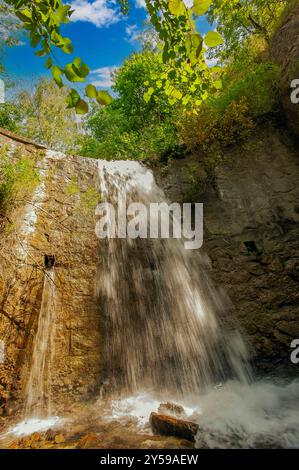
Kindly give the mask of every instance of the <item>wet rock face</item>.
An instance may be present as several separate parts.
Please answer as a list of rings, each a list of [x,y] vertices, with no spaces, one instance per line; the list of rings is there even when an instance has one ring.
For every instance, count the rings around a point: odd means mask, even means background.
[[[175,418],[175,417],[158,413],[152,412],[150,416],[150,422],[152,429],[155,434],[170,436],[174,436],[185,439],[189,441],[194,441],[199,427],[197,424],[186,420]]]
[[[299,258],[299,161],[298,154],[290,140],[276,129],[267,128],[259,130],[253,138],[243,146],[238,146],[227,151],[226,163],[217,170],[218,192],[211,189],[197,202],[204,202],[204,242],[202,250],[206,252],[209,258],[207,265],[209,274],[222,291],[227,301],[222,310],[225,321],[230,322],[233,313],[251,348],[251,356],[259,367],[273,367],[279,362],[283,361],[296,371],[298,366],[292,365],[290,361],[292,339],[298,338],[299,300],[298,280]],[[179,201],[184,190],[183,179],[184,167],[188,164],[187,160],[174,163],[162,172],[157,172],[158,184],[165,189],[166,195],[173,201]],[[200,165],[198,156],[193,156],[193,161]]]
[[[94,212],[98,188],[97,161],[77,157],[69,157],[53,152],[46,152],[41,150],[35,166],[41,178],[38,186],[28,198],[12,208],[9,217],[13,224],[4,228],[0,237],[0,338],[5,344],[4,362],[0,366],[0,405],[5,405],[6,395],[9,391],[11,399],[22,400],[28,379],[34,337],[36,333],[42,298],[43,283],[45,272],[49,267],[49,263],[54,263],[57,307],[55,326],[54,365],[52,372],[52,386],[53,403],[72,401],[87,396],[96,389],[100,378],[101,362],[102,333],[99,308],[94,295],[94,278],[98,263],[97,252],[98,242],[94,229],[95,225]],[[35,156],[37,150],[34,146],[20,143],[0,135],[0,144],[7,143],[12,152],[21,146],[22,154]]]
[[[290,98],[291,92],[291,81],[299,78],[299,4],[291,10],[274,36],[271,48],[271,54],[274,59],[282,68],[282,78],[280,83],[282,104],[285,111],[289,126],[296,135],[299,136],[299,104],[292,103]]]

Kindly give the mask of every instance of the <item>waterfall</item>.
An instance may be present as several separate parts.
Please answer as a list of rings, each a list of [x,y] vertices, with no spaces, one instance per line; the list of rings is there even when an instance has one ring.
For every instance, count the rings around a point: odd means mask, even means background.
[[[51,388],[52,382],[51,377],[51,373],[54,361],[54,342],[55,326],[56,304],[55,272],[54,267],[45,271],[42,299],[37,330],[34,341],[31,366],[26,392],[26,400],[25,413],[26,417],[43,417],[51,414]]]
[[[97,277],[97,291],[101,307],[105,316],[106,329],[105,348],[106,383],[114,392],[131,394],[144,389],[160,392],[166,391],[178,396],[197,393],[211,385],[228,378],[235,378],[246,383],[250,378],[246,348],[236,328],[227,331],[222,318],[226,309],[224,300],[208,278],[206,257],[199,251],[187,251],[181,240],[171,238],[167,239],[109,238],[101,241],[101,264]],[[148,207],[150,203],[166,201],[163,192],[157,187],[152,172],[139,163],[130,161],[108,162],[99,160],[99,176],[102,199],[112,204],[118,212],[118,202],[126,200],[127,205],[135,202],[142,203]]]

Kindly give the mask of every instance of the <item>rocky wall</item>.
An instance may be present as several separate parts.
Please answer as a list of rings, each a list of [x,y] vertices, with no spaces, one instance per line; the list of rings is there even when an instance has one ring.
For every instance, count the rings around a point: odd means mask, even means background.
[[[205,236],[202,250],[208,254],[210,261],[210,275],[216,284],[224,290],[231,303],[231,310],[236,317],[251,349],[251,355],[259,367],[270,366],[283,362],[290,364],[291,340],[299,337],[299,154],[292,141],[288,136],[271,126],[257,131],[254,137],[243,145],[227,150],[224,164],[217,170],[217,188],[211,189],[196,201],[204,203],[204,226]],[[188,190],[185,176],[188,165],[197,166],[200,175],[201,168],[199,156],[192,155],[183,160],[174,161],[163,169],[156,170],[157,180],[171,201],[180,201]]]
[[[280,85],[281,101],[287,120],[289,126],[295,135],[299,136],[299,104],[293,103],[291,100],[291,84],[293,80],[299,80],[299,2],[297,1],[285,16],[281,24],[272,38],[271,49],[270,51],[273,58],[281,67],[281,76]]]
[[[98,263],[98,241],[95,235],[94,209],[98,201],[98,174],[96,161],[39,149],[29,143],[17,141],[9,136],[0,134],[0,143],[8,145],[12,159],[16,150],[23,155],[27,154],[36,158],[36,167],[41,179],[31,195],[11,211],[0,236],[0,337],[5,347],[5,361],[0,366],[0,392],[2,413],[9,413],[6,404],[9,398],[10,408],[14,403],[19,407],[24,395],[31,361],[33,341],[37,328],[42,299],[44,277],[49,259],[55,258],[55,292],[57,309],[55,323],[54,365],[52,373],[53,392],[53,402],[57,405],[63,402],[64,409],[75,400],[89,397],[99,384],[101,365],[102,331],[99,307],[95,299],[94,279]]]

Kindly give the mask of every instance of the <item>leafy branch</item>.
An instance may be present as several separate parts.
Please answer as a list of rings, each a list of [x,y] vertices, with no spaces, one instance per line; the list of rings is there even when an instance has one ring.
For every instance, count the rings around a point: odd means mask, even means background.
[[[89,67],[78,57],[64,66],[60,65],[55,55],[55,47],[67,54],[73,54],[74,48],[71,39],[61,34],[61,26],[70,22],[70,18],[73,12],[70,5],[64,4],[62,0],[5,0],[5,3],[12,7],[16,16],[22,21],[24,27],[29,33],[30,43],[33,48],[40,48],[34,53],[39,57],[46,57],[45,67],[51,71],[54,80],[59,87],[63,87],[65,79],[70,83],[85,82],[90,72]],[[86,100],[82,98],[76,90],[72,88],[67,98],[67,104],[69,108],[74,108],[78,114],[84,114],[88,112],[88,104]],[[88,85],[85,89],[85,97],[97,100],[102,105],[109,104],[112,100],[111,96],[105,91],[99,91],[92,85]]]

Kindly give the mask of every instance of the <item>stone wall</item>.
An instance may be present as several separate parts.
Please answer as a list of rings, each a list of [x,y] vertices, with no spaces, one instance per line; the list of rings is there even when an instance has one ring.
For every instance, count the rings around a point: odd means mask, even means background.
[[[259,366],[285,361],[289,362],[291,340],[299,337],[299,155],[288,136],[271,127],[257,130],[255,137],[243,145],[228,150],[225,159],[226,163],[217,169],[217,189],[211,189],[197,202],[204,202],[204,224],[205,236],[203,248],[210,258],[210,275],[217,285],[222,287],[232,303],[232,309],[250,345],[252,355]],[[188,164],[197,165],[200,170],[199,156],[191,156],[183,160],[175,161],[163,169],[156,172],[158,182],[170,200],[178,202],[186,190],[185,171]]]
[[[57,303],[55,352],[53,372],[53,393],[54,401],[57,405],[63,399],[63,408],[78,398],[88,397],[99,385],[101,365],[102,332],[99,308],[95,299],[94,280],[98,262],[98,241],[95,235],[94,209],[97,202],[98,182],[97,161],[69,156],[37,148],[26,141],[20,142],[0,132],[0,143],[8,145],[11,158],[19,150],[22,155],[30,155],[36,159],[36,166],[40,176],[40,182],[28,200],[16,205],[9,215],[9,220],[2,229],[0,240],[0,339],[5,343],[5,362],[0,365],[0,392],[2,412],[7,413],[6,403],[11,397],[18,406],[23,397],[31,361],[33,339],[36,332],[42,297],[46,255],[55,257],[55,279]]]
[[[281,98],[282,105],[284,109],[290,129],[299,137],[299,104],[292,103],[290,98],[291,92],[291,82],[295,79],[299,79],[299,2],[297,1],[285,17],[272,40],[271,49],[271,54],[275,61],[281,66],[282,76],[280,84]]]

